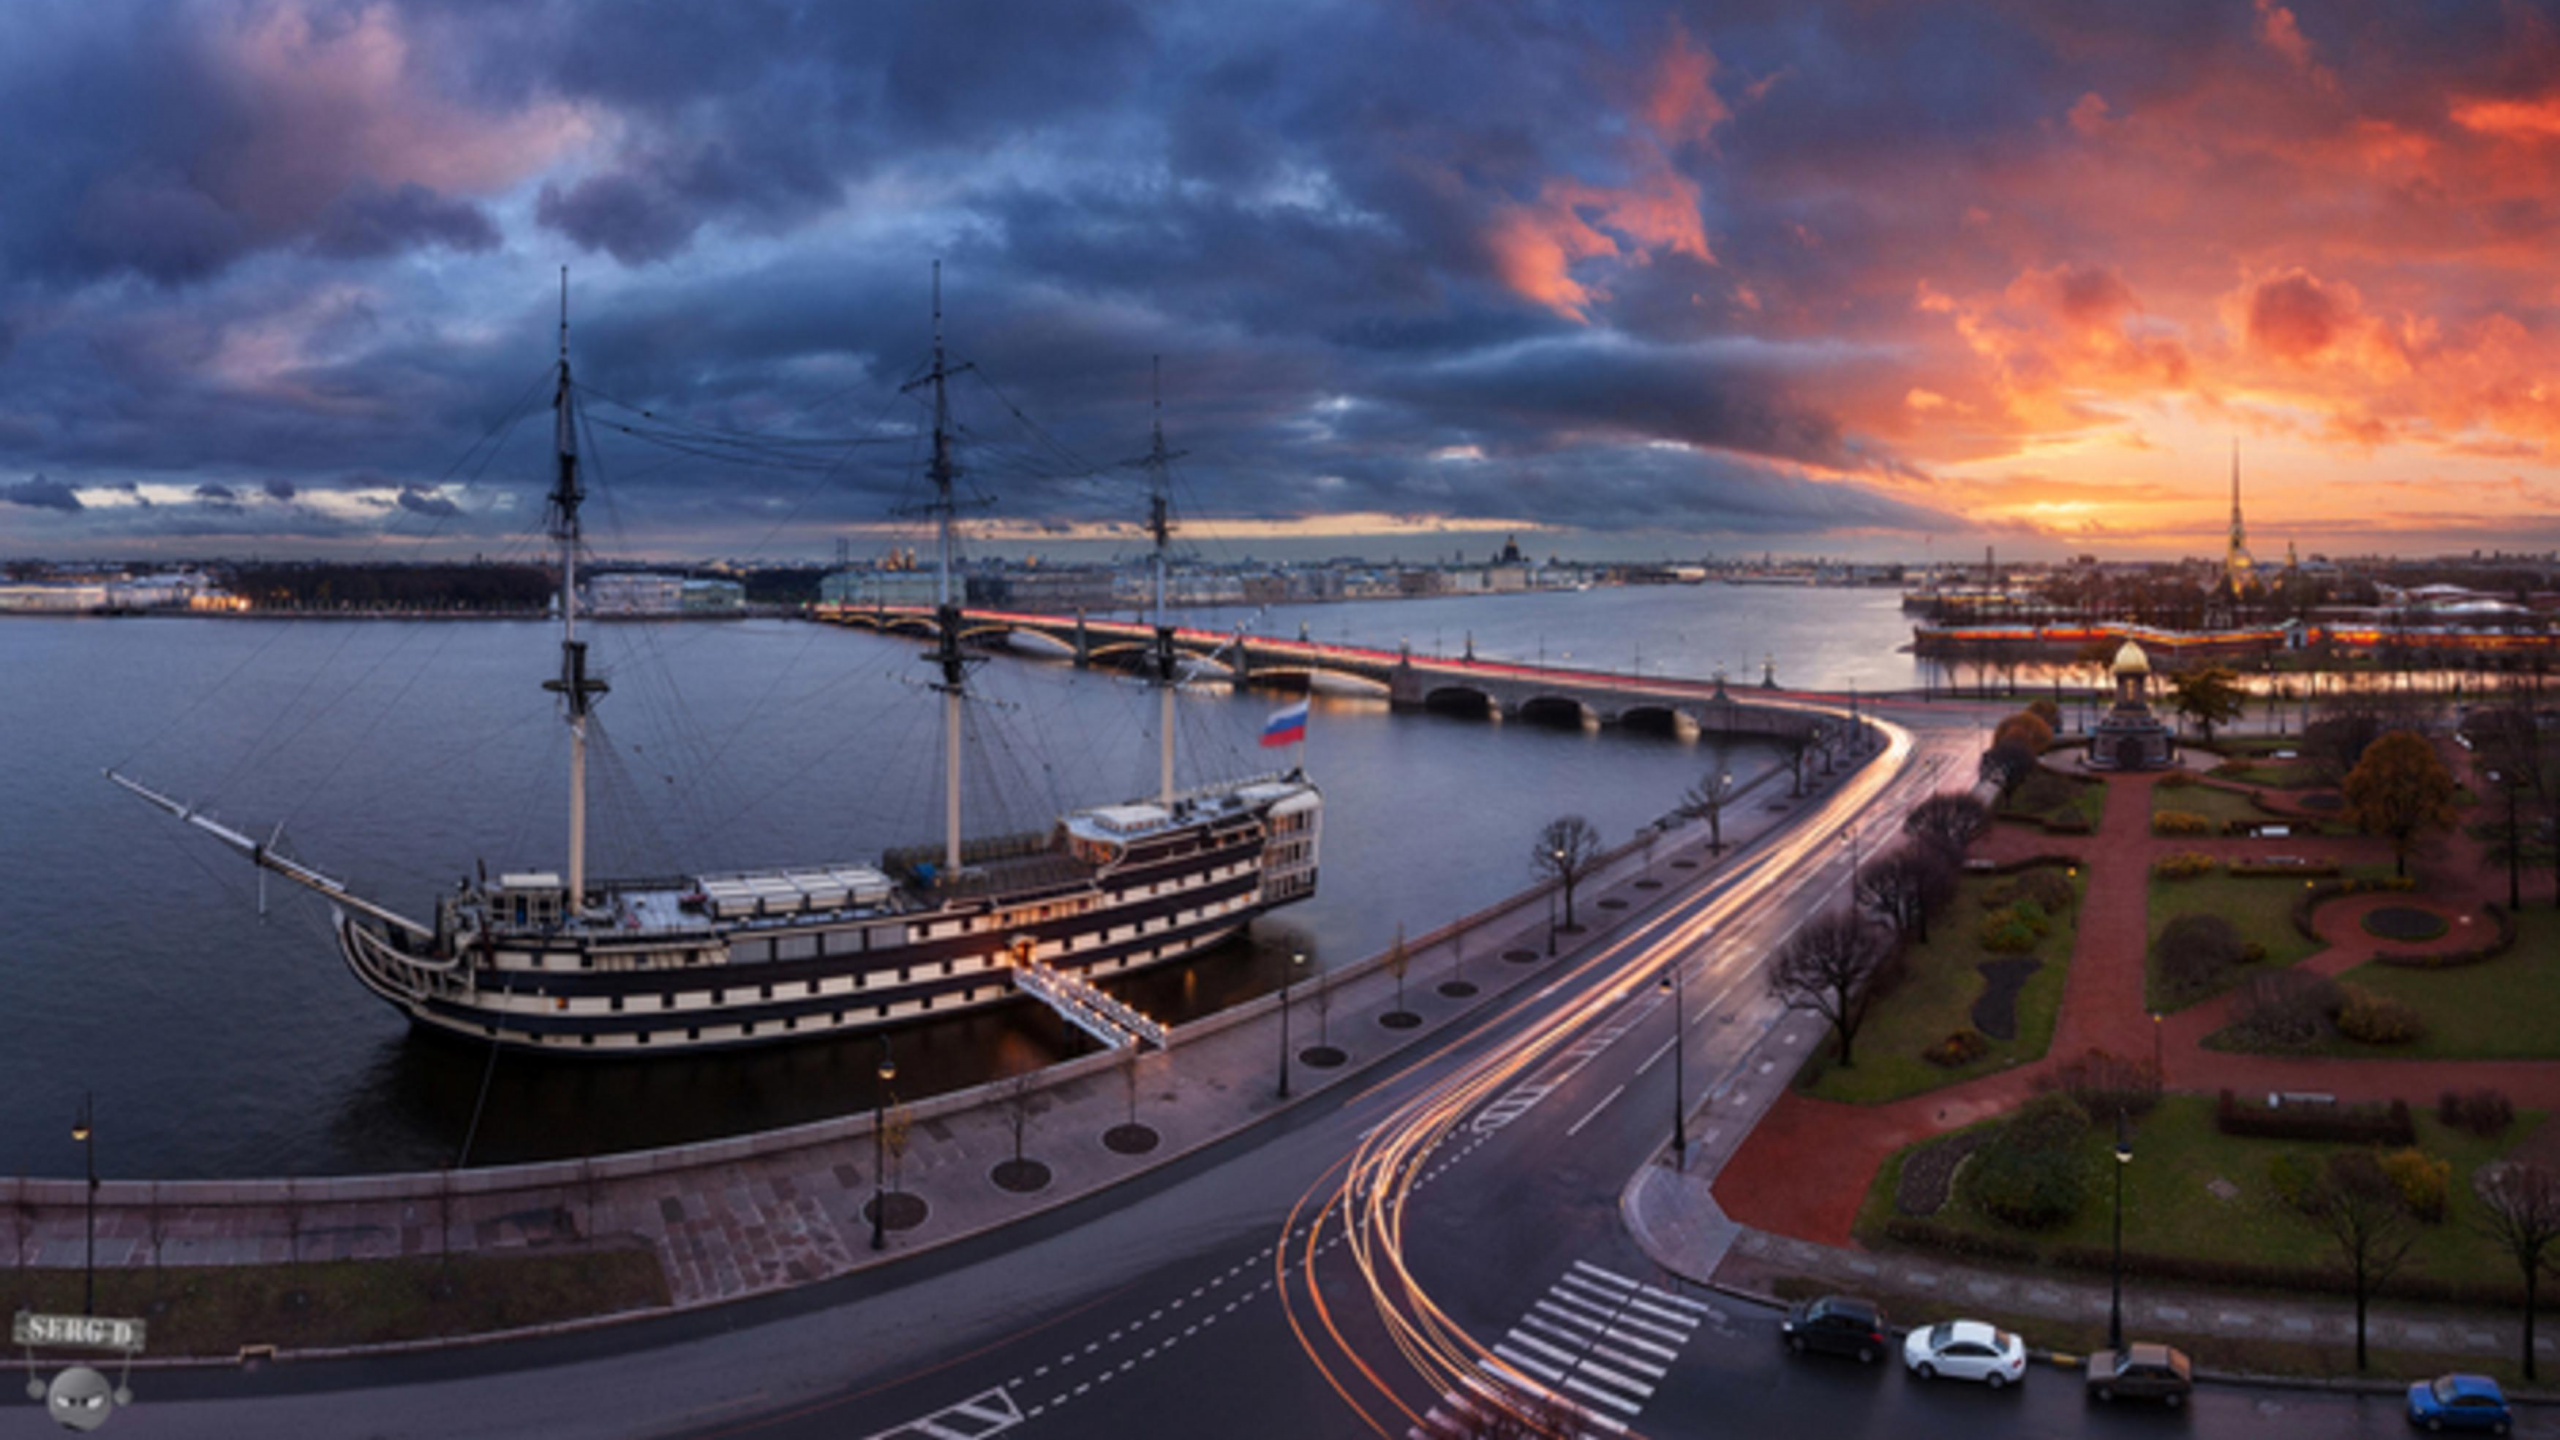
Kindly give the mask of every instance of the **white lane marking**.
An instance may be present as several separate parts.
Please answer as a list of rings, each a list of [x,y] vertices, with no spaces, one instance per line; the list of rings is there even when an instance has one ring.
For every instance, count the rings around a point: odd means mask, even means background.
[[[1572,1376],[1566,1376],[1561,1383],[1564,1388],[1597,1400],[1632,1417],[1640,1412],[1640,1405],[1613,1392],[1594,1385],[1587,1384]]]
[[[1611,1103],[1625,1092],[1626,1086],[1622,1083],[1614,1088],[1584,1116],[1568,1129],[1567,1138],[1573,1138]]]
[[[1639,1281],[1576,1258],[1572,1263],[1573,1270],[1594,1278],[1611,1282],[1627,1290],[1639,1289]]]
[[[1493,1348],[1496,1355],[1509,1364],[1552,1383],[1561,1379],[1565,1373],[1562,1369],[1523,1355],[1503,1344],[1497,1344]]]

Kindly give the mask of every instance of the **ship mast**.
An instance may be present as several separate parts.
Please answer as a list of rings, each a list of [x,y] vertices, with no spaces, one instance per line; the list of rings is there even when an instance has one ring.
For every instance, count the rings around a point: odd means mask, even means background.
[[[570,772],[567,915],[574,920],[586,906],[586,741],[592,697],[607,691],[607,684],[586,674],[586,644],[576,637],[576,562],[581,536],[578,512],[584,496],[579,476],[572,384],[568,353],[567,269],[561,271],[559,346],[555,400],[555,484],[548,497],[548,530],[559,546],[561,577],[560,605],[562,622],[561,671],[543,687],[563,697],[570,736]]]
[[[1176,664],[1173,629],[1167,621],[1167,601],[1170,533],[1170,462],[1184,452],[1167,451],[1162,424],[1160,356],[1154,358],[1153,422],[1151,448],[1144,462],[1151,479],[1149,528],[1152,535],[1153,669],[1159,692],[1160,770],[1160,800],[1170,807],[1175,793],[1175,696]]]
[[[910,390],[929,385],[932,391],[933,427],[929,477],[935,489],[929,507],[936,520],[938,562],[935,646],[926,657],[940,668],[940,680],[935,686],[943,695],[945,739],[945,872],[956,875],[961,868],[961,730],[967,663],[960,646],[962,594],[955,591],[955,481],[959,472],[951,456],[947,380],[970,367],[948,367],[943,343],[939,260],[932,267],[933,348],[930,372],[903,388]]]

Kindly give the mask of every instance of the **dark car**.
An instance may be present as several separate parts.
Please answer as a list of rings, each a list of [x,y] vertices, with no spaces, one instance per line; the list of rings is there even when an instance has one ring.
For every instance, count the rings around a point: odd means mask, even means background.
[[[1796,1353],[1818,1350],[1854,1357],[1862,1363],[1873,1363],[1885,1350],[1884,1317],[1872,1301],[1840,1296],[1828,1296],[1795,1304],[1780,1327],[1780,1335]]]
[[[2088,1356],[2086,1382],[2089,1394],[2099,1401],[2112,1401],[2119,1398],[2156,1400],[2172,1409],[2183,1405],[2192,1389],[2190,1361],[2183,1352],[2159,1343],[2135,1343],[2121,1350],[2101,1349]]]
[[[2512,1425],[2512,1413],[2497,1383],[2488,1377],[2464,1374],[2447,1374],[2430,1381],[2413,1384],[2408,1391],[2407,1412],[2410,1423],[2431,1431],[2464,1430],[2508,1435]]]

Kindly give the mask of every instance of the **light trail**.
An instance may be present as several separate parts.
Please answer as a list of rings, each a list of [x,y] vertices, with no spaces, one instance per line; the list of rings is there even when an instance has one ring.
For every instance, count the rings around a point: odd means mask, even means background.
[[[1276,1286],[1293,1333],[1309,1359],[1371,1433],[1395,1437],[1424,1418],[1346,1333],[1315,1269],[1329,1229],[1337,1234],[1389,1342],[1428,1396],[1464,1395],[1475,1406],[1531,1423],[1563,1406],[1582,1423],[1591,1411],[1503,1363],[1438,1304],[1405,1260],[1407,1208],[1432,1156],[1471,1112],[1528,1079],[1658,972],[1702,954],[1711,935],[1741,927],[1751,906],[1852,859],[1834,842],[1837,832],[1903,778],[1916,743],[1911,731],[1869,716],[1888,738],[1884,752],[1807,818],[1738,867],[1712,894],[1681,903],[1602,943],[1539,992],[1538,999],[1578,984],[1581,992],[1531,1022],[1519,1033],[1404,1101],[1299,1196],[1274,1252]],[[1758,968],[1755,960],[1722,989],[1718,1002]],[[1374,1398],[1355,1391],[1364,1381]]]

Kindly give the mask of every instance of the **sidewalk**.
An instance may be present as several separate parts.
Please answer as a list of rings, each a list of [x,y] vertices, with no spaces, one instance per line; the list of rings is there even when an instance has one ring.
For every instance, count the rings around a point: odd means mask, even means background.
[[[1533,888],[1413,942],[1403,1005],[1420,1019],[1387,1025],[1398,989],[1380,955],[1291,988],[1291,1100],[1279,1100],[1280,997],[1264,996],[1177,1029],[1170,1052],[1086,1055],[1039,1072],[1025,1094],[1003,1081],[911,1105],[908,1153],[894,1161],[887,1249],[870,1249],[876,1139],[868,1112],[770,1133],[628,1156],[433,1175],[232,1182],[107,1181],[99,1193],[96,1260],[100,1267],[196,1266],[537,1251],[546,1247],[644,1243],[658,1254],[679,1311],[837,1277],[996,1228],[1136,1178],[1359,1078],[1383,1059],[1446,1036],[1453,1025],[1549,973],[1546,889]],[[1647,846],[1629,839],[1576,889],[1583,934],[1562,936],[1557,959],[1573,954],[1729,864],[1739,849],[1791,820],[1802,805],[1729,807],[1723,858],[1707,857],[1705,825],[1685,825]],[[77,1180],[0,1181],[0,1225],[26,1266],[77,1269],[84,1263],[83,1186]],[[1044,1174],[1013,1174],[1015,1107],[1025,1112],[1021,1150]],[[1475,993],[1452,997],[1441,988],[1462,974]]]

